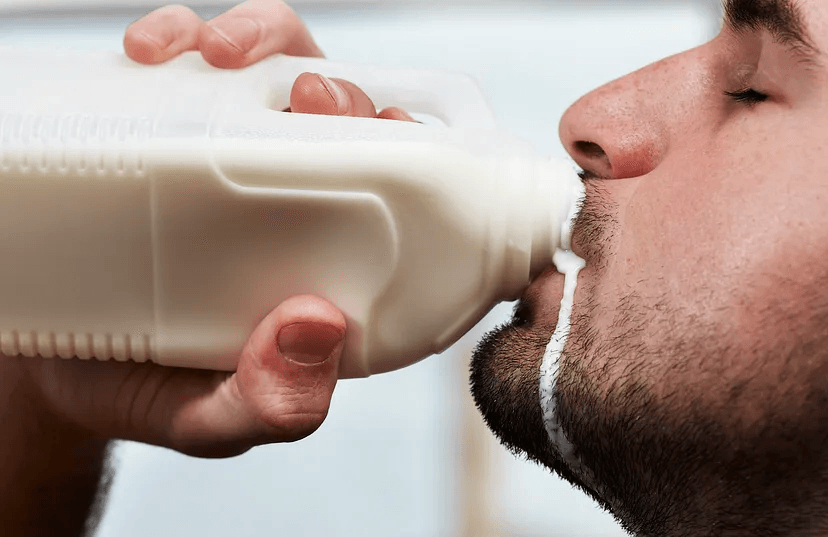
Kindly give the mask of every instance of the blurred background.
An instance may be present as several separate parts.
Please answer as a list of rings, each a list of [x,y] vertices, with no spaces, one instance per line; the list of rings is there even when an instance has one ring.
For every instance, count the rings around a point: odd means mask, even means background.
[[[402,371],[368,379],[340,382],[328,420],[316,434],[296,444],[262,447],[228,461],[207,461],[188,458],[163,449],[122,442],[116,449],[118,471],[97,537],[268,535],[301,536],[453,537],[618,536],[626,534],[588,498],[548,472],[509,454],[487,431],[468,396],[467,371],[470,352],[483,333],[509,317],[511,305],[502,305],[450,351]],[[297,0],[291,2],[330,58],[393,65],[438,68],[468,72],[481,83],[502,126],[532,141],[546,154],[565,156],[557,137],[557,122],[569,104],[591,89],[656,60],[705,42],[719,31],[719,0],[498,1],[337,0],[319,1]],[[123,31],[130,22],[165,2],[145,0],[0,0],[0,44],[19,43],[120,50]],[[219,14],[233,2],[184,1],[206,18]]]

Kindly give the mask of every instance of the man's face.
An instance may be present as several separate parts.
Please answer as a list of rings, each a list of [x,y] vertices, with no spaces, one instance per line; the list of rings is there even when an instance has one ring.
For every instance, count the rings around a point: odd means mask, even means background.
[[[543,352],[556,323],[564,277],[551,269],[534,282],[516,311],[515,320],[484,341],[473,358],[473,392],[488,423],[508,446],[522,451],[583,488],[614,513],[628,529],[645,534],[665,534],[677,528],[737,528],[750,534],[750,523],[762,527],[771,517],[801,509],[824,483],[828,428],[828,129],[828,57],[810,48],[828,52],[828,4],[821,0],[800,0],[793,5],[767,0],[736,0],[729,4],[730,20],[716,39],[701,47],[662,61],[601,88],[572,105],[559,127],[564,145],[585,172],[588,199],[575,228],[574,250],[588,261],[576,293],[571,336],[562,354],[555,414],[576,456],[566,460],[544,431],[538,394],[538,371]]]

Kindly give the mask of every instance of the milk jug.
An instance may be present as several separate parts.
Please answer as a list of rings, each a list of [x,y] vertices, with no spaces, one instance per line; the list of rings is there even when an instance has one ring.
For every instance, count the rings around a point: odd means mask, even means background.
[[[246,338],[269,311],[289,296],[308,293],[327,298],[345,314],[348,326],[340,377],[361,377],[401,368],[448,348],[500,301],[516,299],[536,273],[549,266],[584,186],[569,163],[539,157],[526,144],[497,130],[485,99],[473,81],[463,75],[276,56],[240,71],[211,68],[196,52],[159,66],[142,66],[115,52],[0,47],[0,335],[0,351],[9,355],[152,362],[172,366],[233,370]],[[441,120],[424,123],[286,113],[294,78],[307,71],[348,79],[363,88],[379,107],[396,106]]]

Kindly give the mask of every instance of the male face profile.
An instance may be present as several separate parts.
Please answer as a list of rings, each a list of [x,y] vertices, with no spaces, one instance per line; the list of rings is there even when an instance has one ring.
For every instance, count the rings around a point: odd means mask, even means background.
[[[811,535],[828,528],[828,209],[828,28],[828,3],[818,0],[728,0],[722,32],[709,43],[640,70],[599,89],[573,104],[562,120],[559,133],[566,148],[584,170],[587,196],[575,227],[573,250],[587,261],[576,292],[569,339],[561,357],[554,414],[568,445],[551,441],[544,426],[538,392],[538,378],[543,352],[556,325],[564,277],[551,269],[534,282],[516,309],[514,319],[484,339],[472,363],[472,391],[488,424],[506,445],[545,465],[590,494],[632,532],[641,535]]]

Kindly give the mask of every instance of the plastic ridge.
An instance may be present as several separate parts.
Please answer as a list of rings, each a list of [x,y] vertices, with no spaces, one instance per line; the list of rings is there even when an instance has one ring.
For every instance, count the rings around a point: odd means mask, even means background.
[[[22,355],[28,357],[39,356],[43,358],[59,357],[65,359],[76,357],[83,359],[95,358],[102,361],[112,359],[122,362],[131,360],[137,362],[154,361],[155,351],[153,338],[148,334],[84,334],[8,330],[0,332],[0,351],[7,356]]]
[[[145,172],[144,158],[134,145],[148,140],[152,134],[152,124],[148,118],[113,117],[85,115],[48,116],[28,114],[0,114],[0,172],[9,172],[46,174],[53,170],[66,174],[84,175],[93,172],[99,176],[120,177],[125,176],[142,177]],[[101,150],[102,145],[108,146],[106,151]]]

